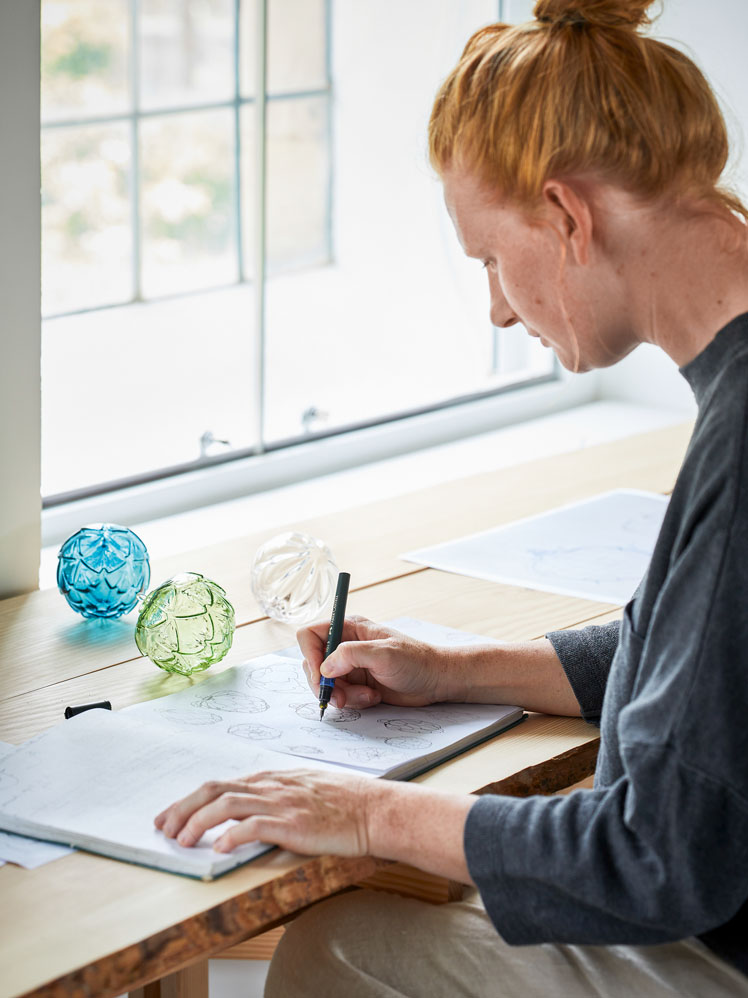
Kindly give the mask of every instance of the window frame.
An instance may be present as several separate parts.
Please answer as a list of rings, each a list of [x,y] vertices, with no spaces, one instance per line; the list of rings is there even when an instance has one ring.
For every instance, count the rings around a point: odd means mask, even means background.
[[[389,414],[381,419],[259,446],[130,478],[43,498],[43,544],[56,543],[84,521],[105,520],[131,523],[151,519],[227,499],[438,444],[588,402],[596,397],[596,379],[572,379],[556,365],[550,374],[468,396],[445,400],[421,409]],[[267,0],[258,0],[255,94],[266,94],[266,100],[258,101],[255,187],[257,228],[253,249],[256,276],[255,317],[262,334],[256,337],[255,370],[264,371],[264,300],[266,256],[265,206],[266,181],[265,114],[268,101],[296,95],[267,96]],[[257,440],[263,440],[264,383],[261,374],[252,392]],[[329,23],[331,0],[327,0],[327,91],[315,91],[314,95],[331,94],[331,32]],[[236,98],[230,102],[209,102],[206,106],[234,106],[237,117],[243,104],[255,102],[255,98]],[[142,118],[175,111],[140,112]],[[127,116],[137,128],[135,111]],[[238,55],[235,51],[235,72],[238,81]],[[239,0],[234,0],[236,25]],[[500,19],[503,11],[503,0],[498,1]],[[238,197],[235,210],[242,213]],[[130,0],[133,9],[139,0]],[[241,249],[241,229],[237,236]]]

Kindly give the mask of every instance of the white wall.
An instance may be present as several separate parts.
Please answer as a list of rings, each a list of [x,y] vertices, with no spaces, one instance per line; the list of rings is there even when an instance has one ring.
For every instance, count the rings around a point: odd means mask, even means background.
[[[661,4],[653,4],[652,14],[662,11],[652,27],[652,34],[684,50],[702,69],[713,86],[722,105],[730,133],[733,154],[725,179],[744,195],[748,195],[748,166],[743,152],[748,124],[748,60],[744,51],[748,37],[748,3],[742,0],[664,0]],[[599,373],[599,398],[629,401],[692,413],[696,410],[692,393],[673,362],[656,347],[643,345],[622,362]],[[507,21],[518,22],[531,18],[534,0],[504,0],[504,16]]]
[[[654,24],[653,33],[687,52],[706,74],[720,99],[729,129],[733,153],[725,179],[745,196],[748,192],[748,171],[743,153],[744,135],[748,129],[748,61],[744,50],[748,36],[748,4],[743,0],[664,0],[662,14]],[[640,346],[627,360],[600,373],[600,393],[602,398],[624,400],[694,411],[695,404],[690,390],[674,364],[657,347]]]
[[[31,590],[37,587],[40,543],[40,232],[39,97],[39,4],[33,0],[1,0],[0,5],[0,220],[0,430],[0,597]]]

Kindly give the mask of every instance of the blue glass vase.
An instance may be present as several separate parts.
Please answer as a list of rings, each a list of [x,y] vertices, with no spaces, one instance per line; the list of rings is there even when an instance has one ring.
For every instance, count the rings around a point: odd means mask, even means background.
[[[58,554],[57,586],[72,608],[86,618],[118,618],[133,609],[142,593],[146,591],[150,578],[150,568],[147,550],[141,539],[131,529],[115,524],[97,524],[84,527],[65,541]]]

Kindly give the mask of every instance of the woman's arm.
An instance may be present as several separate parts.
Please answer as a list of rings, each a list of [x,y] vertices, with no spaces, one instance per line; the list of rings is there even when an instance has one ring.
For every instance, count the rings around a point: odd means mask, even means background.
[[[323,621],[299,631],[297,636],[304,659],[304,667],[311,689],[317,694],[321,671],[337,680],[332,702],[339,707],[348,706],[362,709],[380,702],[399,705],[420,706],[436,702],[464,702],[507,703],[542,712],[578,716],[581,708],[550,640],[543,639],[526,643],[452,647],[433,646],[361,617],[348,617],[345,622],[342,643],[322,664],[329,622]]]

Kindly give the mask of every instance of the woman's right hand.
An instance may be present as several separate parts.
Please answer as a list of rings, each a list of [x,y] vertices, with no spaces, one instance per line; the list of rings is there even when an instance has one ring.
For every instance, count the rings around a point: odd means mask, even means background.
[[[341,644],[324,662],[323,675],[336,679],[331,701],[338,709],[346,706],[360,709],[382,702],[402,706],[421,706],[457,697],[448,691],[454,686],[455,675],[450,675],[455,656],[449,655],[449,649],[435,647],[359,616],[345,618]],[[330,621],[320,621],[299,630],[296,637],[304,657],[304,668],[311,690],[318,696],[321,670]]]

